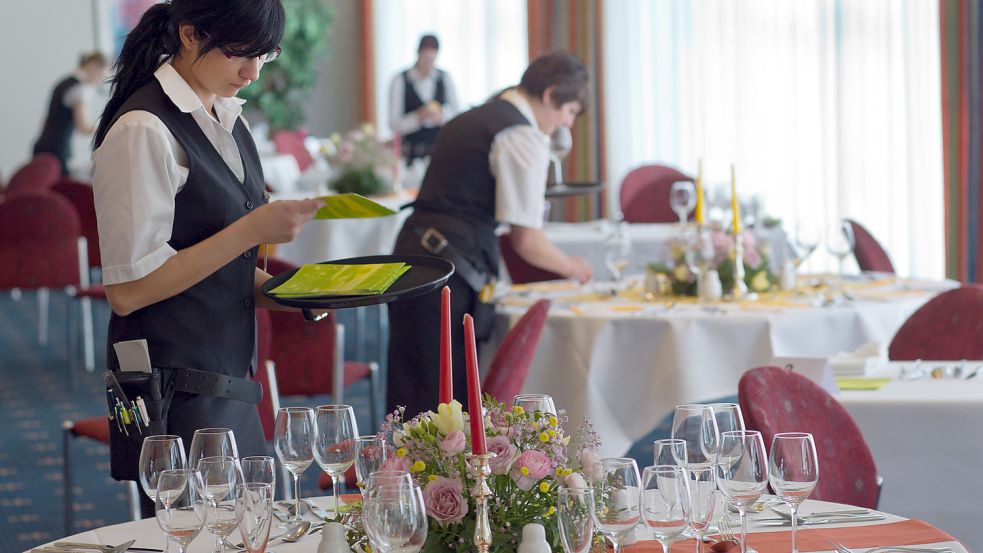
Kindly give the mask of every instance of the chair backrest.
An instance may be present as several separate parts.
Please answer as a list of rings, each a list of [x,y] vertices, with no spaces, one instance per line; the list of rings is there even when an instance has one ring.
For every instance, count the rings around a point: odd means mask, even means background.
[[[486,377],[482,385],[482,390],[500,401],[510,404],[513,397],[521,391],[547,319],[551,301],[543,299],[536,302],[507,334],[497,350]]]
[[[307,149],[304,143],[307,133],[302,130],[281,130],[273,133],[272,137],[276,148],[279,153],[292,155],[296,160],[301,172],[305,171],[313,162],[313,157]]]
[[[70,203],[61,196],[51,193],[24,193],[6,199],[0,206],[0,289],[21,288],[27,289],[54,288],[82,284],[83,266],[79,217]]]
[[[52,191],[64,197],[74,206],[79,218],[82,235],[87,239],[88,253],[88,261],[89,267],[101,267],[101,260],[97,222],[93,190],[90,184],[64,177],[53,186]]]
[[[660,165],[644,165],[629,172],[622,181],[620,192],[620,201],[622,213],[625,221],[642,223],[665,222],[678,222],[678,217],[670,206],[670,191],[673,183],[681,181],[693,182],[694,179],[673,168]],[[694,216],[691,212],[690,219]]]
[[[57,158],[51,154],[41,153],[36,156],[12,175],[7,185],[6,198],[21,194],[35,192],[47,192],[61,178],[61,166]]]
[[[817,451],[821,475],[816,489],[810,497],[816,499],[876,509],[878,494],[877,474],[873,458],[862,434],[850,415],[830,394],[807,378],[790,370],[776,367],[759,367],[745,373],[739,383],[739,400],[747,429],[760,431],[769,451],[775,434],[782,432],[807,432],[813,435]]]
[[[854,256],[861,271],[872,271],[890,273],[896,273],[887,253],[869,231],[859,223],[848,219],[854,236]]]
[[[508,233],[499,236],[499,244],[501,255],[504,261],[510,277],[511,281],[516,284],[554,280],[562,279],[563,277],[555,273],[534,266],[522,258],[515,250],[511,242],[511,235]]]
[[[890,360],[913,360],[917,359],[936,360],[983,359],[983,310],[983,285],[966,284],[961,287],[944,292],[933,298],[912,314],[896,333],[889,346],[888,355]]]
[[[263,387],[263,394],[260,402],[257,406],[264,435],[267,441],[272,441],[274,434],[276,409],[279,403],[278,392],[275,386],[271,386],[267,362],[271,360],[271,348],[272,340],[270,315],[266,309],[256,309],[257,331],[257,364],[253,379]]]

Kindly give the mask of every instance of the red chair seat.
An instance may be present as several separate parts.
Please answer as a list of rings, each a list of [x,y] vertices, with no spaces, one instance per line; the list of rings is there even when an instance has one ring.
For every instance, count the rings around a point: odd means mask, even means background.
[[[319,489],[324,490],[331,489],[333,485],[331,476],[322,471],[319,478],[318,483]],[[354,465],[345,472],[345,481],[349,486],[354,487],[357,481]]]
[[[896,273],[887,253],[881,245],[868,230],[856,221],[848,220],[854,236],[854,255],[859,268],[863,271],[871,271],[889,273]]]
[[[108,445],[109,441],[109,419],[105,416],[97,416],[74,421],[71,430],[72,434],[78,437],[85,437]]]
[[[513,397],[521,391],[545,325],[550,307],[550,301],[544,299],[536,302],[508,333],[498,348],[482,385],[482,391],[509,405]]]
[[[637,168],[628,173],[623,180],[620,189],[620,202],[624,221],[633,223],[678,222],[678,217],[671,208],[669,195],[673,183],[681,181],[693,182],[694,179],[673,168],[660,165],[646,165]],[[690,221],[695,214],[690,213]]]
[[[893,338],[888,351],[889,360],[913,360],[917,359],[940,360],[983,359],[983,342],[980,338],[983,333],[983,285],[968,284],[959,288],[943,292],[923,305],[902,325]]]

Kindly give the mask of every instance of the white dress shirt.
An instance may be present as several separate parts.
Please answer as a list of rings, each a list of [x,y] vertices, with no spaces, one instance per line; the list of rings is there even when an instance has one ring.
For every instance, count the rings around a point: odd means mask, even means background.
[[[427,122],[421,122],[415,112],[405,113],[405,85],[402,71],[393,78],[390,88],[390,111],[389,115],[390,127],[395,134],[402,135],[410,134],[424,127],[440,126]],[[434,100],[437,84],[438,71],[435,67],[427,75],[420,75],[415,66],[409,69],[408,78],[410,82],[423,104]],[[449,73],[443,71],[443,77],[445,97],[442,106],[443,120],[444,124],[458,113],[459,106],[455,87]]]
[[[496,181],[496,220],[503,223],[538,229],[543,227],[546,182],[548,171],[550,147],[550,137],[540,130],[531,107],[524,97],[515,89],[508,89],[499,97],[514,105],[531,124],[517,125],[502,130],[495,136],[489,155],[490,169]]]
[[[167,243],[172,233],[176,196],[188,179],[189,165],[186,153],[174,136],[159,118],[147,111],[135,110],[122,115],[109,130],[93,157],[93,185],[105,284],[117,284],[137,280],[153,272],[177,252]],[[236,98],[216,98],[213,108],[217,118],[207,112],[196,93],[169,63],[163,63],[154,75],[167,97],[183,112],[190,114],[240,182],[244,181],[243,163],[231,132],[241,113],[243,100]]]

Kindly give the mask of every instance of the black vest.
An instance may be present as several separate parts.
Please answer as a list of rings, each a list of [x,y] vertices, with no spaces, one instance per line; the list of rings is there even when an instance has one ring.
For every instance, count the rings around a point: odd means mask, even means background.
[[[65,96],[70,89],[80,84],[80,80],[74,76],[69,76],[58,83],[53,90],[41,134],[34,146],[33,154],[44,152],[53,154],[59,158],[62,166],[62,173],[67,175],[67,162],[70,152],[70,142],[74,127],[72,108],[65,105]]]
[[[495,232],[496,185],[489,163],[489,155],[496,135],[511,126],[531,124],[514,105],[504,100],[496,98],[457,117],[444,126],[438,137],[408,225],[434,226],[443,232],[459,249],[476,254],[474,261],[492,274],[497,274],[499,252]]]
[[[404,157],[410,162],[417,158],[426,157],[430,155],[441,127],[422,127],[412,133],[403,136],[401,146]],[[404,114],[412,112],[425,104],[418,95],[409,78],[409,69],[402,73],[404,85]],[[443,105],[445,101],[445,91],[443,71],[434,69],[437,74],[435,92],[433,100]]]
[[[111,314],[109,326],[107,359],[111,369],[118,369],[118,361],[111,344],[123,340],[147,339],[152,366],[167,368],[189,368],[240,377],[247,375],[252,362],[255,339],[254,276],[258,247],[254,247],[182,293],[146,307],[124,317]],[[237,120],[232,132],[244,166],[245,182],[241,184],[189,113],[182,113],[166,95],[157,79],[153,80],[134,93],[118,111],[113,122],[125,113],[134,110],[145,110],[159,117],[187,154],[189,166],[187,182],[175,197],[174,222],[169,244],[176,250],[187,248],[212,236],[265,202],[263,195],[264,181],[256,147],[242,120]]]

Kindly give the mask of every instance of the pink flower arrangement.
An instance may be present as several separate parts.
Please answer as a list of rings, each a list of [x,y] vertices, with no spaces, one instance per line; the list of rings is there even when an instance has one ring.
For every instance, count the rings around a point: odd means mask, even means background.
[[[462,483],[460,479],[442,477],[438,476],[427,484],[423,490],[424,502],[428,515],[443,525],[460,522],[469,510],[468,504],[462,493]]]
[[[512,463],[516,456],[516,448],[507,436],[501,435],[488,439],[486,445],[489,452],[496,455],[488,462],[493,475],[503,475],[509,473]]]
[[[452,456],[463,452],[466,447],[466,438],[464,432],[461,430],[454,430],[447,435],[440,443],[440,449],[445,455]]]
[[[520,454],[513,465],[511,471],[511,476],[521,490],[528,491],[540,480],[551,472],[552,463],[549,457],[543,452],[534,450],[527,450]]]

